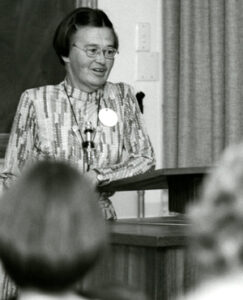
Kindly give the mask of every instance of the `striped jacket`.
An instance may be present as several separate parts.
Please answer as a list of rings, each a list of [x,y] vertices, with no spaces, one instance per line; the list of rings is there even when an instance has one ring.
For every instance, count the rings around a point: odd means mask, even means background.
[[[59,84],[40,87],[27,90],[22,94],[14,120],[6,153],[3,171],[0,176],[0,188],[9,186],[12,180],[21,174],[23,167],[34,161],[46,158],[51,158],[61,160],[66,160],[78,167],[81,172],[85,172],[86,164],[82,143],[84,138],[85,124],[90,121],[94,129],[93,141],[95,146],[92,155],[93,161],[91,167],[99,173],[99,180],[110,181],[127,177],[146,172],[155,165],[154,152],[144,126],[143,117],[139,109],[133,90],[129,85],[122,83],[114,84],[107,81],[104,88],[91,93],[84,92],[72,87],[65,80]],[[118,120],[115,126],[110,127],[103,124],[99,119],[98,114],[104,108],[109,108],[116,112]]]

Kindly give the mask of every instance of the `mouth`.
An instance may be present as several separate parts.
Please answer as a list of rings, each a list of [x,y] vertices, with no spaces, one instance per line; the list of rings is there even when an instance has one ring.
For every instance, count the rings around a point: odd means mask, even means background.
[[[98,76],[102,76],[106,73],[106,69],[104,68],[92,68],[93,73]]]

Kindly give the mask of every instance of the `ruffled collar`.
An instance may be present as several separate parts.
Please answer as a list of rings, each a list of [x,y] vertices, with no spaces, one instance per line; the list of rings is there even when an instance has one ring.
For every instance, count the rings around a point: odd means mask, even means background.
[[[68,83],[66,77],[65,80],[63,82],[64,87],[66,94],[67,92],[68,97],[71,97],[77,99],[81,101],[88,101],[92,102],[97,101],[103,97],[104,92],[104,88],[101,88],[95,91],[91,92],[85,92],[73,87],[69,84]]]

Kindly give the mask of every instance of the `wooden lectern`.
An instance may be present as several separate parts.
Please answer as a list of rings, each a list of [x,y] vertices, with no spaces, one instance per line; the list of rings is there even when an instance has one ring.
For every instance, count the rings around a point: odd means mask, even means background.
[[[209,172],[209,168],[183,168],[179,169],[162,169],[153,171],[145,174],[111,182],[110,184],[100,187],[100,191],[120,191],[162,189],[169,189],[169,207],[170,211],[179,212],[174,216],[151,218],[124,219],[108,223],[108,227],[110,231],[111,240],[109,253],[93,271],[89,274],[84,283],[84,287],[91,287],[104,282],[116,282],[131,286],[138,289],[148,295],[150,300],[159,300],[176,299],[176,297],[184,293],[198,281],[198,274],[196,265],[187,248],[190,225],[185,214],[186,205],[192,201],[197,197],[204,175]]]
[[[205,175],[209,173],[210,169],[209,167],[191,167],[189,168],[182,168],[160,169],[156,170],[132,177],[111,182],[112,183],[99,187],[100,191],[128,191],[162,189],[168,189],[169,199],[169,211],[181,213],[185,213],[186,205],[198,197],[198,193],[203,179]]]

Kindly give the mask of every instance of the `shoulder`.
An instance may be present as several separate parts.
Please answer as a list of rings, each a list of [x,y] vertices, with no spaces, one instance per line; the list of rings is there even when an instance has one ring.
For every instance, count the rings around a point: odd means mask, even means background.
[[[109,101],[115,101],[119,106],[124,107],[125,112],[128,111],[130,112],[126,115],[128,115],[133,111],[137,113],[141,112],[140,111],[134,88],[129,84],[123,82],[115,83],[107,82],[105,86],[104,93],[104,98],[109,99]]]
[[[123,96],[127,96],[129,94],[134,94],[134,88],[129,84],[123,82],[113,83],[108,81],[106,84],[104,89],[106,93],[109,93],[107,94],[114,92],[112,93],[117,93],[123,95]]]
[[[24,97],[30,98],[32,100],[37,100],[37,99],[50,96],[57,95],[62,91],[64,90],[63,86],[63,82],[60,83],[55,85],[49,85],[41,86],[33,88],[28,89],[23,92],[21,96]]]

